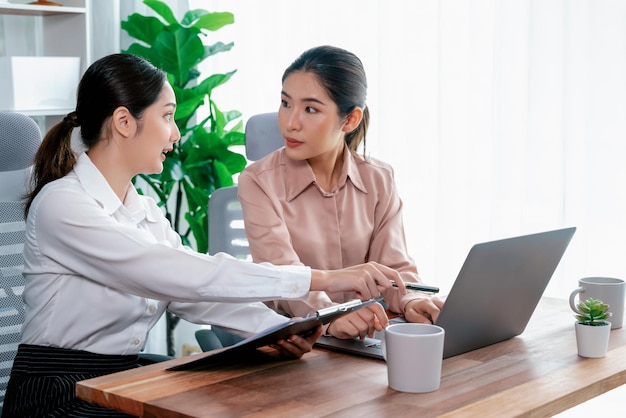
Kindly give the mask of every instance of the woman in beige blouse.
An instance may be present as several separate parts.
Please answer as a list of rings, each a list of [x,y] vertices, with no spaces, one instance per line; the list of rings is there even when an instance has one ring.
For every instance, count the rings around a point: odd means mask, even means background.
[[[407,251],[402,218],[402,204],[395,186],[392,167],[383,162],[356,154],[359,144],[364,144],[370,113],[366,105],[366,77],[361,61],[353,54],[337,47],[321,46],[306,51],[287,68],[282,77],[281,103],[278,113],[278,122],[285,146],[248,167],[239,177],[239,197],[242,203],[246,229],[254,262],[269,262],[280,265],[302,264],[321,269],[335,269],[375,261],[397,270],[405,282],[420,282],[416,266]],[[390,289],[383,294],[388,309],[405,317],[408,321],[429,323],[436,320],[443,301],[414,291],[401,296],[396,289]],[[362,309],[335,321],[328,326],[326,333],[339,338],[363,337],[383,328],[388,322],[383,306],[377,304],[368,309]],[[290,316],[303,316],[320,308],[354,299],[355,295],[351,293],[311,292],[307,300],[270,302],[270,306],[278,312]]]

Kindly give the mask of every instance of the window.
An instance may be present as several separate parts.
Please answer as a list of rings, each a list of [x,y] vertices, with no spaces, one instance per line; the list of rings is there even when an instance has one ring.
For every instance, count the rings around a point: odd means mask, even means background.
[[[246,120],[250,115],[278,109],[281,72],[307,47],[328,43],[351,50],[361,58],[368,74],[372,122],[368,137],[368,153],[395,166],[398,187],[405,203],[404,214],[408,245],[424,279],[449,289],[473,243],[570,226],[579,228],[548,289],[547,295],[565,297],[579,278],[588,275],[626,276],[623,260],[626,236],[626,135],[626,2],[604,0],[556,1],[503,1],[321,0],[314,3],[277,0],[257,1],[211,1],[211,11],[233,11],[236,23],[217,32],[213,41],[235,41],[234,50],[210,60],[211,72],[237,70],[234,79],[214,93],[223,110],[240,109]],[[207,8],[206,2],[191,0],[190,8]]]

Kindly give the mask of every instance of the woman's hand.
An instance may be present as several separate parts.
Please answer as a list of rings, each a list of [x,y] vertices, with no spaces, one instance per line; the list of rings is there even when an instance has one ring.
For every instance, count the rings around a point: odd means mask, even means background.
[[[414,299],[407,303],[404,310],[405,310],[404,316],[408,322],[423,323],[434,323],[437,319],[444,302],[440,299],[436,297],[428,297],[426,298]]]
[[[317,327],[310,333],[303,337],[304,336],[295,335],[291,336],[285,340],[280,340],[275,344],[271,345],[271,347],[277,350],[281,357],[294,359],[301,358],[306,353],[311,351],[314,343],[321,335],[323,329],[321,325]]]
[[[357,338],[364,339],[366,336],[373,337],[375,331],[382,331],[388,324],[388,319],[385,310],[381,304],[377,303],[372,304],[339,318],[331,323],[328,328],[327,332],[334,337],[342,339]]]
[[[404,287],[400,274],[395,270],[375,262],[369,262],[364,264],[349,267],[337,270],[312,270],[311,286],[310,291],[345,292],[355,292],[357,296],[364,301],[380,296],[383,291],[392,287],[392,281],[396,282],[398,286],[398,290],[403,296],[407,291]]]

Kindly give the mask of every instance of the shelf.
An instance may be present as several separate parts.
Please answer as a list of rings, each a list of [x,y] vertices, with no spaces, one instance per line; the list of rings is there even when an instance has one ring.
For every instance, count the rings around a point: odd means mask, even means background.
[[[52,6],[47,6],[24,4],[2,3],[0,1],[0,15],[12,15],[35,16],[44,16],[70,14],[86,14],[86,8],[82,7]]]
[[[56,58],[79,57],[79,76],[91,62],[91,21],[92,15],[90,11],[93,0],[50,0],[63,4],[59,6],[40,4],[30,4],[35,0],[0,0],[0,28],[0,44],[4,45],[4,53],[6,57],[47,57]],[[75,106],[75,100],[42,102],[47,107],[57,104],[57,108],[42,109],[38,102],[13,99],[11,103],[0,99],[2,111],[14,112],[24,114],[35,119],[43,132],[47,131],[51,126],[73,110],[70,106]],[[23,89],[12,92],[22,99],[31,95],[45,96],[44,90]],[[58,78],[62,75],[57,73],[47,85],[58,84]],[[0,93],[5,88],[0,82]],[[73,81],[71,88],[75,88],[77,82]],[[64,70],[63,75],[69,74]]]

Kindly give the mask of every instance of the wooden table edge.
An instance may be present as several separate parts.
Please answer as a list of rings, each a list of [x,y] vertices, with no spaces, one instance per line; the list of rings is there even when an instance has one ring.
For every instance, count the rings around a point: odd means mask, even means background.
[[[605,358],[593,359],[584,359],[568,367],[490,396],[440,416],[441,418],[486,417],[501,417],[506,411],[506,416],[516,417],[527,416],[539,417],[543,416],[550,417],[626,383],[626,346],[621,346],[612,350],[607,354],[607,358],[611,358],[612,362],[605,361]],[[541,394],[553,394],[559,393],[563,396],[556,396],[546,397]],[[591,366],[597,369],[593,372],[588,371]],[[596,368],[604,363],[604,367]]]

